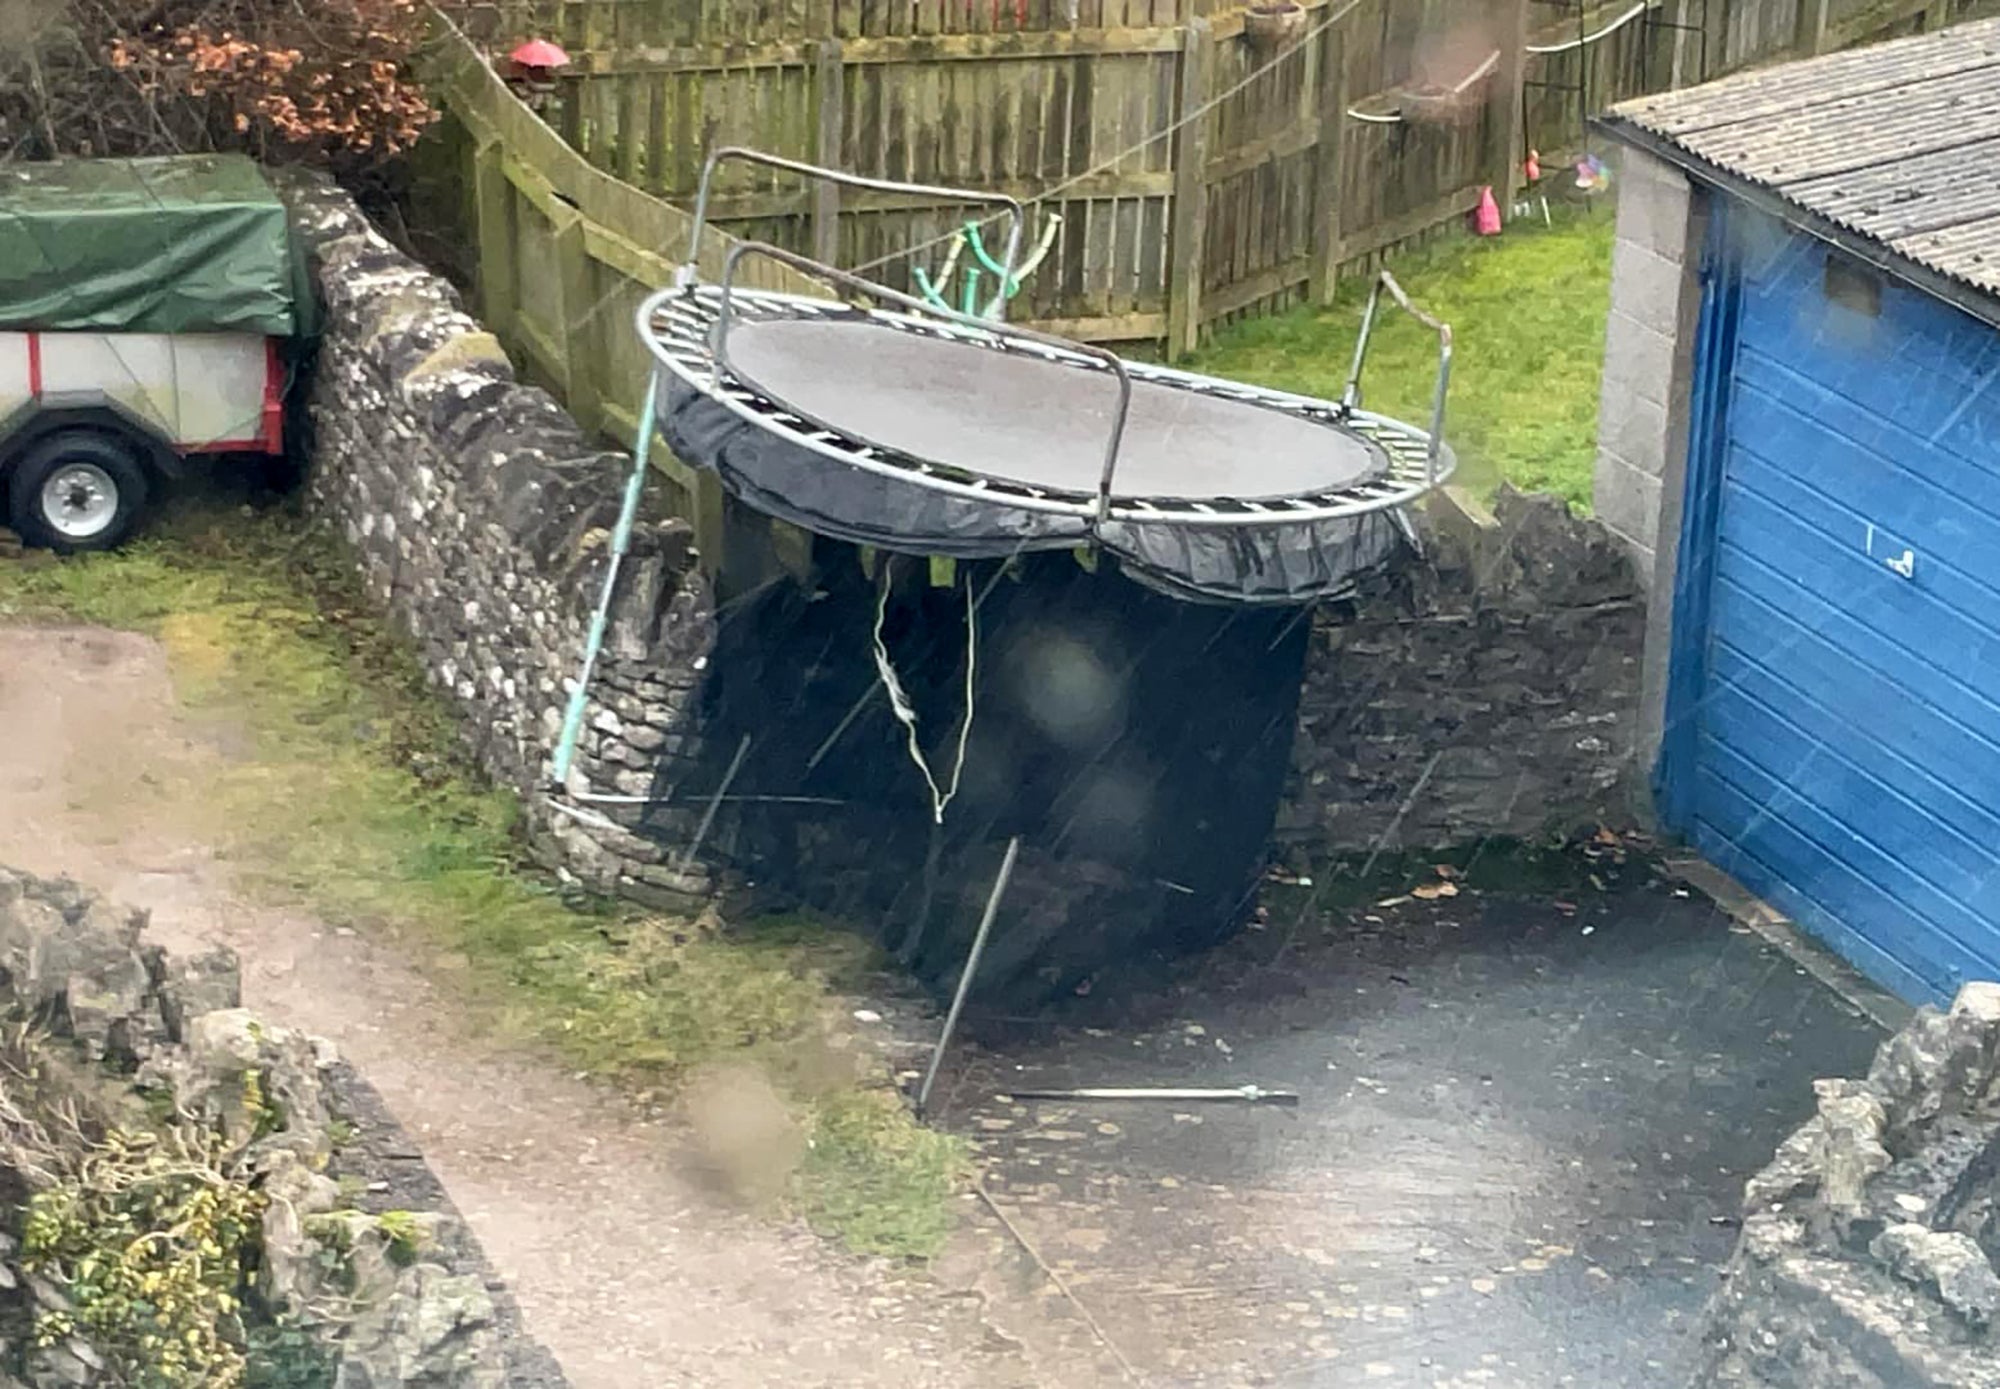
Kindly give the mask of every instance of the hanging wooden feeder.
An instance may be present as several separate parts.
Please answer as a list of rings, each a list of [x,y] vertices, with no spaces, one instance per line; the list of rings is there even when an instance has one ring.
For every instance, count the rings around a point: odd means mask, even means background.
[[[1415,83],[1398,91],[1395,98],[1398,112],[1405,121],[1435,126],[1470,125],[1479,119],[1488,101],[1492,81],[1498,66],[1499,55],[1496,51],[1466,75],[1449,84],[1430,82]]]
[[[1273,3],[1252,4],[1245,12],[1243,34],[1251,49],[1260,55],[1271,55],[1291,45],[1304,30],[1306,13],[1302,6],[1289,0],[1279,0]]]

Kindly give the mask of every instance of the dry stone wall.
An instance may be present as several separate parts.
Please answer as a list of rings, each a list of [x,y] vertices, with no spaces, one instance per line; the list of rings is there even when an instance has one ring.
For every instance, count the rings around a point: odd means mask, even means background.
[[[1573,516],[1558,497],[1502,492],[1489,519],[1436,510],[1423,526],[1424,558],[1374,579],[1355,602],[1324,605],[1315,617],[1290,786],[1277,823],[1280,844],[1307,854],[1434,848],[1495,835],[1524,837],[1633,820],[1635,803],[1635,740],[1645,616],[1644,596],[1624,548],[1597,520]]]
[[[659,769],[696,753],[694,699],[714,636],[707,584],[693,566],[690,527],[674,517],[643,516],[622,571],[581,745],[559,811],[549,797],[553,752],[603,577],[629,459],[590,440],[546,391],[519,380],[496,340],[465,312],[454,288],[383,239],[347,195],[325,182],[300,177],[284,189],[327,314],[308,394],[308,507],[352,546],[369,592],[413,639],[427,674],[458,706],[469,738],[488,773],[521,794],[534,841],[551,860],[593,888],[683,909],[700,903],[710,886],[700,867],[673,864],[660,843],[690,837],[699,809],[650,808],[651,837],[634,834],[639,800],[655,793]]]

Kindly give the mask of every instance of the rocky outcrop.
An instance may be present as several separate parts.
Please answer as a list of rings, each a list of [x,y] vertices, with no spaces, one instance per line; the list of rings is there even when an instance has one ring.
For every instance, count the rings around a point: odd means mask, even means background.
[[[1808,1389],[2000,1389],[2000,1107],[2000,983],[1966,984],[1948,1013],[1927,1008],[1881,1049],[1866,1079],[1819,1081],[1817,1114],[1782,1144],[1772,1164],[1748,1183],[1742,1239],[1710,1314],[1708,1356],[1698,1386]]]
[[[85,1331],[33,1345],[27,1327],[76,1310],[69,1291],[23,1256],[22,1206],[109,1137],[164,1127],[213,1137],[218,1176],[253,1190],[259,1215],[252,1313],[305,1326],[323,1340],[338,1363],[336,1389],[500,1389],[513,1356],[502,1342],[502,1323],[469,1237],[454,1216],[440,1211],[367,1212],[344,1207],[337,1137],[349,1126],[336,1103],[338,1064],[328,1045],[243,1010],[235,959],[223,950],[180,963],[143,941],[144,914],[116,907],[69,880],[45,880],[0,867],[0,1022],[33,1029],[35,1065],[12,1069],[0,1116],[0,1187],[9,1208],[0,1214],[0,1389],[90,1389],[127,1382]]]
[[[170,969],[163,953],[141,944],[145,913],[113,908],[68,879],[47,882],[0,868],[0,1006],[72,1041],[90,1059],[128,1070],[175,1041],[190,1012],[202,1009],[212,999],[226,1006],[236,1003],[235,962],[224,955],[195,972]]]

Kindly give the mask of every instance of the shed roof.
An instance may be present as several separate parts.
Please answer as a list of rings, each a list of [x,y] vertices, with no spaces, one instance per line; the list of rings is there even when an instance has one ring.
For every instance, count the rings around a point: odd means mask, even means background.
[[[1740,191],[1766,190],[1808,224],[1840,241],[1870,243],[1983,296],[2000,296],[2000,18],[1961,24],[1923,35],[1738,74],[1702,86],[1641,98],[1618,106],[1601,121],[1605,129]],[[1979,311],[1994,316],[1990,301]]]

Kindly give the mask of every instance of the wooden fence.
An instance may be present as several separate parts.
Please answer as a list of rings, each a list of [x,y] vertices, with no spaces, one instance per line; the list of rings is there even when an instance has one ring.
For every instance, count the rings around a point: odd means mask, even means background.
[[[595,167],[511,93],[478,49],[459,34],[443,32],[431,55],[431,82],[447,113],[429,153],[426,190],[436,222],[462,232],[469,254],[457,258],[475,281],[482,320],[501,338],[525,373],[557,393],[580,424],[629,448],[636,439],[639,403],[652,364],[633,327],[639,304],[648,293],[669,283],[688,246],[693,217]],[[721,562],[726,514],[714,475],[689,468],[660,446],[652,453],[667,488],[665,507],[692,520],[705,557]],[[745,284],[822,295],[825,288],[773,262],[750,261],[739,272]],[[710,228],[698,257],[704,274],[717,277],[732,238]],[[795,553],[803,539],[786,530],[780,537],[779,553]]]
[[[617,181],[675,203],[691,200],[706,151],[727,142],[883,177],[1009,191],[1062,218],[1050,253],[1011,314],[1083,340],[1161,340],[1183,353],[1214,323],[1329,294],[1339,270],[1466,213],[1485,184],[1505,193],[1525,147],[1574,151],[1584,140],[1581,109],[1768,59],[1941,22],[1974,0],[1657,0],[1633,16],[1634,0],[1303,0],[1302,41],[1266,47],[1245,8],[1206,0],[462,0],[449,10],[475,41],[499,50],[532,33],[556,37],[571,53],[553,117],[565,144]],[[947,240],[974,209],[852,191],[831,195],[767,170],[733,168],[720,180],[714,211],[723,230],[804,250],[908,288],[913,266],[937,267]],[[1455,85],[1498,49],[1500,61],[1470,85],[1451,119],[1393,119],[1413,86]]]

